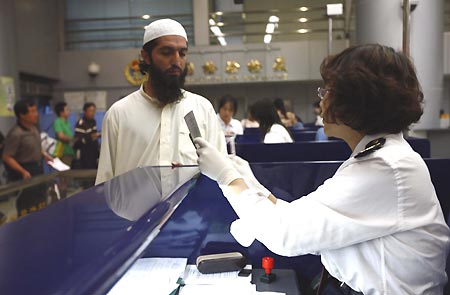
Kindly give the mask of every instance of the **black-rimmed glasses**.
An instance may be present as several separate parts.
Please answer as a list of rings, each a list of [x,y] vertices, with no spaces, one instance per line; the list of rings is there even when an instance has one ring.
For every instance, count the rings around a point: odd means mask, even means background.
[[[321,99],[323,99],[323,98],[326,94],[326,93],[330,91],[330,90],[326,88],[318,87],[317,92],[318,97]]]

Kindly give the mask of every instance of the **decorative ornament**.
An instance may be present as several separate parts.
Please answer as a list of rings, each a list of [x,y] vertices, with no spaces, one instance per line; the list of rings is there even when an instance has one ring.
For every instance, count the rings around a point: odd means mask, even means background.
[[[227,61],[226,64],[226,68],[225,72],[228,74],[234,74],[238,72],[240,68],[240,64],[238,62],[234,61]]]
[[[131,84],[135,86],[139,86],[140,85],[147,80],[147,76],[142,74],[140,70],[140,66],[139,65],[140,63],[138,59],[133,59],[130,63],[126,65],[124,72],[127,81]]]
[[[211,75],[215,73],[217,69],[216,65],[212,62],[214,61],[208,61],[202,66],[204,74],[209,75]]]
[[[275,63],[273,65],[273,70],[276,72],[287,72],[287,69],[285,65],[285,61],[283,57],[278,57],[276,58],[275,59]]]
[[[247,64],[248,71],[251,73],[259,73],[261,71],[262,67],[262,66],[259,60],[255,59],[251,59]]]
[[[192,62],[187,62],[186,66],[187,68],[187,74],[188,76],[192,76],[194,74],[195,68],[194,63]]]

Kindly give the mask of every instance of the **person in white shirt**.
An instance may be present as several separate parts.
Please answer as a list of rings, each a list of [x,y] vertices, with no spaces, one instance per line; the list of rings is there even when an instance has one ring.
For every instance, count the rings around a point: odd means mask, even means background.
[[[141,51],[142,60],[141,69],[148,74],[148,80],[141,85],[140,89],[113,104],[106,114],[102,126],[102,140],[96,184],[103,182],[111,178],[140,166],[159,165],[179,165],[196,164],[197,157],[194,146],[190,140],[188,128],[183,118],[190,110],[194,113],[202,136],[222,152],[226,153],[224,136],[218,123],[214,109],[210,102],[205,98],[182,89],[187,71],[186,62],[188,47],[188,43],[186,31],[180,23],[170,19],[161,19],[153,22],[146,27],[143,40],[143,47]]]
[[[243,133],[243,129],[241,123],[237,120],[232,117],[236,114],[238,104],[236,98],[230,95],[225,95],[219,100],[218,115],[217,113],[219,123],[225,135],[225,136],[229,136],[242,135]]]
[[[318,89],[324,120],[324,129],[327,135],[343,139],[353,151],[349,159],[342,164],[333,177],[327,180],[312,193],[290,203],[277,199],[257,181],[247,163],[237,157],[230,159],[222,156],[211,144],[200,138],[193,140],[198,145],[199,163],[202,172],[218,182],[228,200],[240,218],[231,225],[231,232],[242,245],[249,246],[255,238],[260,241],[275,253],[286,256],[293,256],[311,253],[320,255],[324,267],[332,277],[353,294],[375,295],[380,294],[443,294],[443,289],[447,281],[445,266],[450,244],[450,230],[446,223],[425,162],[409,145],[401,133],[411,124],[418,121],[422,114],[423,95],[412,62],[404,55],[387,46],[372,44],[351,47],[336,55],[325,58],[321,66],[321,73],[326,87]]]
[[[250,108],[250,111],[252,115],[259,124],[259,128],[261,132],[261,136],[264,143],[268,144],[275,143],[292,143],[293,139],[288,131],[281,122],[273,102],[269,99],[261,99],[252,104]]]

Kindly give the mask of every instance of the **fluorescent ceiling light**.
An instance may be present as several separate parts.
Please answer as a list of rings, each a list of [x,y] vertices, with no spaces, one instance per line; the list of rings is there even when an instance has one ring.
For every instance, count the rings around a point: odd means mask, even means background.
[[[327,4],[327,15],[329,16],[338,15],[342,15],[343,13],[343,4],[341,3],[337,4]]]
[[[279,21],[279,17],[278,17],[274,15],[273,15],[269,17],[269,22],[276,23],[280,22]]]
[[[275,24],[273,23],[268,23],[266,26],[266,31],[264,31],[268,34],[272,34],[274,32],[275,28]]]
[[[210,29],[216,37],[217,36],[221,36],[223,35],[219,27],[215,26],[211,26]]]
[[[301,18],[300,17],[299,22],[303,22],[302,23],[309,21],[308,20],[307,18]]]
[[[264,42],[265,44],[269,44],[270,43],[272,39],[272,35],[270,34],[266,34],[264,37]]]
[[[217,39],[221,45],[222,46],[226,46],[227,44],[227,43],[224,37],[217,37]]]
[[[303,7],[305,6],[299,8],[300,11],[305,12],[309,10],[308,7]]]
[[[300,29],[298,30],[297,31],[297,32],[303,34],[309,32],[309,30],[307,29]]]

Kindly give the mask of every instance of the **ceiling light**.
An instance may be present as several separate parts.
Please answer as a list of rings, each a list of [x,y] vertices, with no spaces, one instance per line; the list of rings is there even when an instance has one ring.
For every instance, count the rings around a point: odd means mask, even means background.
[[[223,15],[223,12],[219,11],[218,10],[215,14],[219,16]]]
[[[224,37],[217,37],[217,39],[221,45],[222,46],[226,46],[227,44],[227,43]]]
[[[303,34],[309,32],[309,30],[307,29],[300,29],[298,30],[297,31],[297,32]]]
[[[142,16],[142,19],[146,19],[146,20],[150,18],[150,15],[146,14]]]
[[[278,17],[274,15],[273,15],[269,17],[269,22],[274,23],[278,23],[279,21],[279,17]]]
[[[216,25],[215,21],[211,18],[209,20],[209,25],[212,26]]]
[[[222,22],[217,22],[217,26],[224,26],[224,23]]]
[[[302,23],[309,21],[308,20],[307,18],[301,18],[300,17],[299,22],[303,22]]]
[[[339,4],[327,4],[327,14],[328,16],[337,15],[342,15],[343,13],[343,4],[341,3],[337,3]]]
[[[223,35],[219,27],[215,26],[211,26],[210,29],[216,37],[217,36],[221,36]]]
[[[305,6],[299,8],[300,11],[305,12],[309,10],[308,7],[303,7]]]
[[[270,43],[272,39],[272,35],[270,34],[266,34],[264,37],[264,42],[265,44],[269,44]]]
[[[269,23],[266,26],[266,30],[264,31],[268,34],[272,34],[274,32],[275,28],[275,24],[273,23]]]

